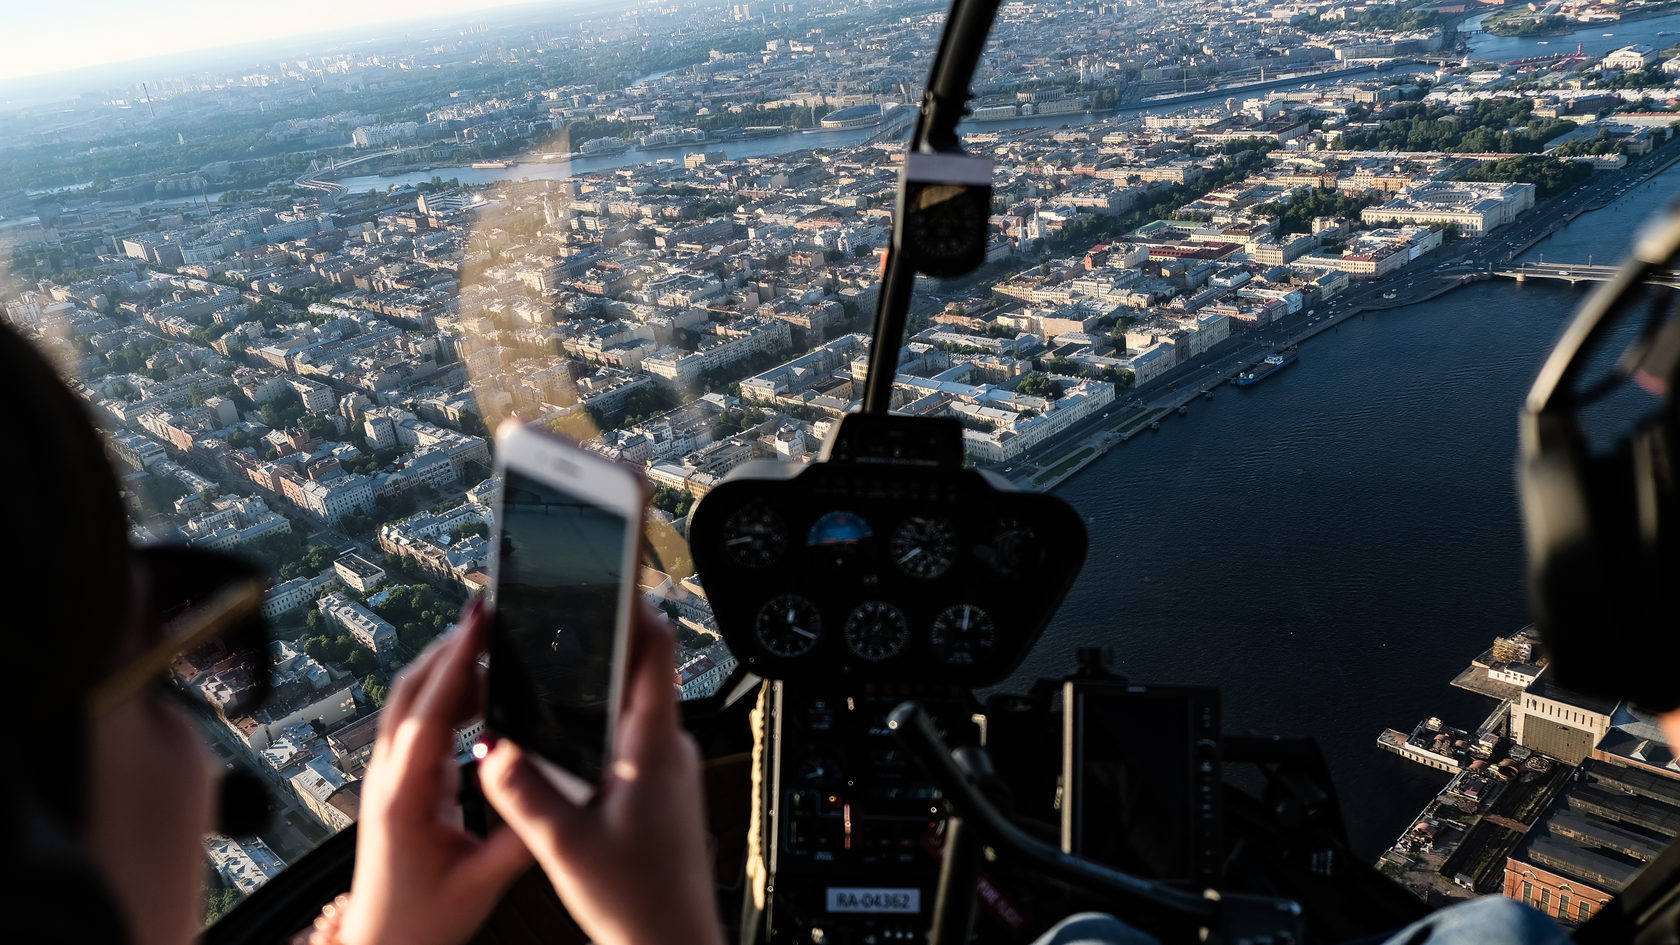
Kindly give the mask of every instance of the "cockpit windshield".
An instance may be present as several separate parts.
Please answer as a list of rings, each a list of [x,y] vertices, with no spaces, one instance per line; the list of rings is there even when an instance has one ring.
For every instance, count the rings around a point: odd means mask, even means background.
[[[276,699],[249,716],[217,710],[214,674],[174,667],[221,762],[260,778],[275,816],[256,837],[207,839],[209,922],[356,818],[362,777],[392,679],[488,585],[494,501],[491,430],[512,416],[640,469],[652,495],[640,591],[677,629],[673,687],[698,700],[741,678],[687,544],[691,510],[744,463],[816,464],[840,419],[862,407],[876,346],[897,350],[888,408],[959,423],[965,464],[1017,489],[1053,492],[1074,506],[1090,534],[1086,564],[1059,613],[1004,689],[1065,673],[1080,648],[1110,648],[1114,669],[1134,679],[1222,688],[1225,729],[1315,736],[1324,746],[1358,854],[1428,902],[1502,892],[1577,924],[1619,892],[1675,831],[1639,823],[1611,797],[1637,796],[1680,817],[1680,767],[1647,715],[1551,687],[1527,617],[1513,467],[1518,407],[1537,366],[1586,288],[1628,250],[1633,221],[1680,188],[1674,13],[1589,24],[1525,9],[1411,2],[1361,6],[1010,0],[999,7],[958,133],[967,155],[989,160],[990,201],[905,225],[906,245],[931,260],[973,251],[978,267],[952,279],[914,275],[903,337],[872,337],[910,139],[948,12],[943,2],[751,2],[285,5],[285,14],[199,4],[74,2],[6,13],[0,92],[0,284],[7,322],[49,352],[101,425],[131,512],[132,539],[229,551],[263,567]],[[952,525],[932,514],[891,530],[843,508],[790,531],[750,505],[727,524],[742,560],[801,545],[845,562],[866,549],[933,578],[949,567]],[[943,634],[972,634],[986,613],[960,607],[939,615]],[[1015,523],[985,553],[1017,555],[1031,523]]]

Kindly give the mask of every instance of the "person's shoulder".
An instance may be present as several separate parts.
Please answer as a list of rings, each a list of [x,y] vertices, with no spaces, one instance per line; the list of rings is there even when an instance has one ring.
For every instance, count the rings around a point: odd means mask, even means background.
[[[1424,918],[1386,941],[1383,945],[1407,945],[1424,942],[1434,945],[1568,945],[1570,940],[1559,925],[1545,914],[1523,903],[1497,895],[1490,895],[1446,907]]]

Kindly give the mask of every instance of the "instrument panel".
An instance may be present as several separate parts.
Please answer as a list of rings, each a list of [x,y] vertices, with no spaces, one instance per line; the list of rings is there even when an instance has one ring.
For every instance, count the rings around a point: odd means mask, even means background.
[[[691,524],[690,545],[720,629],[733,652],[757,675],[781,679],[924,681],[936,669],[940,680],[974,686],[1002,681],[1036,641],[1084,561],[1084,525],[1066,504],[1051,496],[998,490],[973,470],[933,468],[927,465],[837,462],[814,464],[791,478],[777,464],[739,469],[698,503]]]

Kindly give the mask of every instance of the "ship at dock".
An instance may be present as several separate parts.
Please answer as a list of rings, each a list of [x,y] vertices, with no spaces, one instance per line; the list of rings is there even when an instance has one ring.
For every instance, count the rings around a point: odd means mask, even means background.
[[[1267,355],[1262,361],[1251,370],[1239,373],[1233,382],[1238,386],[1247,386],[1261,381],[1297,360],[1299,347],[1291,347],[1283,351]]]

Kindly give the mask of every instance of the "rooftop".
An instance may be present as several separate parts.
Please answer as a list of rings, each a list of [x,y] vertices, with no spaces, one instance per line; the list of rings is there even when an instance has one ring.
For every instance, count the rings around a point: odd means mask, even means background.
[[[1607,716],[1614,714],[1621,700],[1583,694],[1560,685],[1552,679],[1552,673],[1543,673],[1526,689],[1530,695],[1567,704],[1583,710]]]

